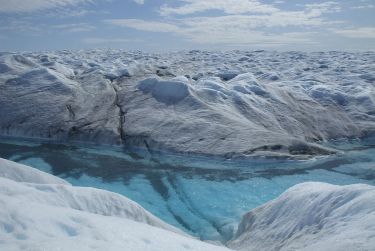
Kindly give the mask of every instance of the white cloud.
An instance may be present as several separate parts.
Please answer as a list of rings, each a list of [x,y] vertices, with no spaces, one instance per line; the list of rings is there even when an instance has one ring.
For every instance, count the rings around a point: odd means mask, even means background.
[[[234,16],[194,18],[184,20],[184,28],[179,30],[179,34],[196,43],[223,44],[231,44],[268,43],[284,43],[288,41],[291,42],[311,42],[307,35],[311,35],[311,33],[304,32],[298,33],[265,32],[257,29],[259,27],[265,27],[284,26],[293,24],[294,19],[290,19],[287,17],[282,17],[282,21],[275,19],[266,18],[263,16],[256,16],[256,18],[243,15],[238,15]],[[316,24],[315,21],[303,20],[298,23],[305,22],[311,24]]]
[[[146,21],[142,20],[129,19],[108,20],[105,22],[112,24],[132,28],[143,31],[162,32],[168,32],[195,43],[208,44],[250,44],[259,43],[276,44],[296,42],[307,43],[311,43],[309,36],[311,36],[312,32],[294,32],[273,34],[260,31],[254,29],[259,25],[263,25],[268,21],[261,18],[258,20],[251,19],[249,16],[240,15],[236,16],[212,17],[193,18],[185,19],[179,21],[178,25],[174,25],[166,23]],[[286,19],[285,23],[290,23],[292,22]],[[274,23],[270,25],[276,25]]]
[[[168,32],[195,43],[212,44],[238,44],[261,43],[271,44],[300,42],[298,43],[312,43],[312,32],[306,32],[305,28],[318,27],[323,27],[332,22],[324,19],[323,14],[340,11],[338,4],[332,1],[319,4],[310,4],[303,6],[303,9],[298,11],[287,11],[275,9],[267,4],[268,12],[261,13],[229,14],[231,12],[248,12],[245,5],[240,8],[236,5],[231,9],[225,9],[227,15],[215,16],[182,17],[172,19],[174,23],[164,22],[149,21],[137,19],[111,19],[104,22],[113,25],[151,32]],[[213,8],[213,2],[217,3],[216,7],[223,10],[225,6],[232,1],[211,0],[205,1],[185,0],[186,4],[181,7],[172,9],[163,5],[161,9],[161,15],[180,14],[186,14]],[[279,29],[275,32],[275,28],[288,28],[286,27],[303,28],[305,32],[283,32]],[[257,1],[237,0],[236,2],[245,4],[257,4]],[[266,32],[266,30],[273,28],[274,32]]]
[[[47,25],[42,24],[36,25],[28,21],[24,20],[11,20],[6,23],[0,23],[0,31],[3,30],[9,32],[23,33],[27,33],[33,35],[39,35],[43,33],[47,29]]]
[[[359,27],[361,28],[343,29],[339,29],[333,30],[335,33],[346,37],[352,38],[356,38],[367,39],[365,38],[371,39],[375,39],[375,27]]]
[[[237,31],[241,33],[257,28],[267,28],[293,26],[323,26],[330,22],[324,20],[321,16],[326,12],[330,12],[330,9],[320,6],[308,6],[306,10],[300,11],[279,11],[269,14],[247,15],[232,15],[192,17],[187,17],[175,19],[173,24],[165,22],[148,21],[139,19],[113,19],[105,20],[106,23],[123,27],[131,28],[144,31],[159,32],[163,32],[186,33],[186,31],[208,33],[211,31],[222,32],[224,37],[229,31]]]
[[[72,6],[82,3],[92,2],[94,0],[0,0],[0,12],[29,12],[41,10],[61,7]]]
[[[122,38],[86,38],[82,40],[82,41],[87,44],[103,44],[120,43],[126,43],[137,42],[141,42],[141,40],[132,39]]]
[[[275,13],[271,15],[233,15],[214,17],[202,17],[188,18],[181,20],[184,24],[188,26],[193,28],[197,28],[207,30],[221,30],[224,32],[230,30],[241,30],[245,31],[250,29],[259,28],[285,27],[288,26],[317,26],[325,24],[320,18],[316,18],[309,13],[296,11],[294,12],[287,12],[289,13],[281,12]]]
[[[106,23],[118,26],[131,28],[144,31],[157,32],[175,32],[179,30],[179,27],[173,24],[165,23],[164,22],[148,21],[137,19],[110,19],[103,21]]]
[[[360,9],[358,10],[366,9],[370,9],[375,8],[375,5],[373,4],[368,4],[366,5],[361,5],[352,7],[352,9]]]
[[[340,12],[341,11],[341,7],[339,3],[338,2],[334,2],[330,1],[328,2],[318,3],[306,4],[305,7],[305,12],[308,12],[311,17],[315,16],[316,17],[322,16],[323,14],[330,13]]]
[[[91,31],[95,29],[95,26],[90,25],[86,23],[72,23],[70,24],[65,24],[53,25],[52,28],[55,29],[61,30],[69,32],[86,32]]]
[[[263,4],[256,0],[204,0],[206,1],[198,0],[182,0],[185,4],[181,6],[177,7],[170,7],[169,5],[165,5],[160,8],[160,13],[165,16],[170,15],[184,15],[211,10],[220,10],[227,14],[233,14],[256,13],[272,13],[278,11],[278,9],[271,5]]]
[[[132,0],[136,3],[142,5],[144,4],[144,0]]]
[[[70,23],[50,25],[44,23],[40,24],[36,24],[31,22],[27,20],[10,20],[6,24],[0,23],[0,31],[4,31],[18,33],[18,34],[22,33],[26,33],[29,35],[35,35],[37,36],[45,34],[51,34],[57,32],[86,32],[91,31],[96,29],[96,27],[87,23]]]

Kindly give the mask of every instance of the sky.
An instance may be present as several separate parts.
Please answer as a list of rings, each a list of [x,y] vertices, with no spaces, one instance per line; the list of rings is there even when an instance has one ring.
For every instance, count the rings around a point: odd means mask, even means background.
[[[360,51],[375,50],[375,0],[314,1],[300,0],[0,0],[0,51],[41,51],[49,50],[109,48],[155,52],[198,49],[207,50],[252,50],[256,49],[277,50],[325,51],[330,50]]]

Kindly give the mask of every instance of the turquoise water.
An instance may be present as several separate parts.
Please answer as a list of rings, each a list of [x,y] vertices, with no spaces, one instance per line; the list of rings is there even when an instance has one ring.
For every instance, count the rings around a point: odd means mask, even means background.
[[[263,158],[242,160],[230,160],[197,156],[186,156],[163,153],[153,153],[129,150],[119,147],[108,147],[61,145],[32,141],[11,140],[1,139],[0,144],[0,157],[29,165],[67,180],[75,185],[101,188],[122,194],[137,202],[163,220],[184,230],[202,239],[226,241],[232,236],[241,217],[244,213],[276,197],[293,185],[308,181],[318,181],[339,184],[365,183],[375,185],[375,141],[352,141],[330,142],[330,146],[342,151],[337,155],[301,161],[291,160],[272,160]]]

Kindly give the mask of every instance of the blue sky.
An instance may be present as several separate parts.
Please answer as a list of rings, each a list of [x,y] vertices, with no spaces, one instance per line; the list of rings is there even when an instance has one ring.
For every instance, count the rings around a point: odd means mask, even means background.
[[[375,0],[319,1],[289,0],[169,0],[0,0],[0,51],[27,51],[102,48],[118,48],[131,50],[162,51],[193,49],[223,50],[236,49],[300,50],[307,51],[332,50],[375,50]]]

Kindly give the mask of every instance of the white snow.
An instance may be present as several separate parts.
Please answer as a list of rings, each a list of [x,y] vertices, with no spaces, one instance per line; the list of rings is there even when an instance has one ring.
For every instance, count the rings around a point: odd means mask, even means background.
[[[315,183],[311,182],[297,185],[289,189],[276,199],[247,213],[242,219],[235,237],[228,245],[232,248],[240,251],[261,250],[333,250],[369,251],[375,248],[375,187],[368,185],[361,184],[342,186],[331,185],[324,183]]]
[[[375,103],[374,68],[375,54],[371,52],[351,53],[341,52],[308,53],[294,52],[240,51],[218,52],[192,51],[174,53],[154,54],[116,50],[94,50],[90,51],[64,51],[33,53],[0,53],[0,135],[78,141],[135,145],[152,149],[165,149],[187,153],[215,154],[230,157],[254,155],[313,155],[328,154],[333,152],[313,143],[318,141],[341,138],[364,137],[375,133]]]
[[[145,210],[136,203],[120,195],[102,190],[91,188],[75,187],[58,178],[26,166],[2,159],[0,159],[0,246],[2,250],[72,250],[162,250],[230,250],[225,248],[199,241],[190,237],[179,230],[163,222]]]

